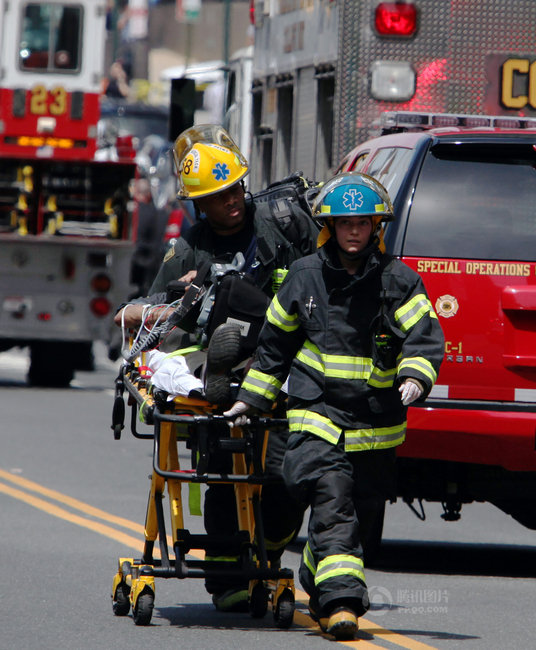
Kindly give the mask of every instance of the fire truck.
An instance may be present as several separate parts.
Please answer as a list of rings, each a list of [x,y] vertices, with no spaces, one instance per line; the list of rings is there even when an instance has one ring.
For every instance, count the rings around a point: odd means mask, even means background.
[[[376,127],[382,112],[391,111],[530,116],[536,115],[536,45],[533,26],[536,21],[536,3],[532,0],[411,0],[396,2],[372,0],[252,0],[255,28],[253,71],[252,184],[254,191],[296,170],[302,170],[307,177],[324,180],[352,147],[378,133]]]
[[[30,348],[29,382],[34,385],[66,386],[86,360],[93,341],[108,341],[112,333],[112,317],[116,306],[130,294],[129,272],[136,226],[136,211],[129,192],[136,173],[131,137],[118,138],[116,161],[100,161],[97,154],[99,102],[104,63],[106,6],[103,0],[77,0],[0,2],[0,303],[0,351],[17,346]]]

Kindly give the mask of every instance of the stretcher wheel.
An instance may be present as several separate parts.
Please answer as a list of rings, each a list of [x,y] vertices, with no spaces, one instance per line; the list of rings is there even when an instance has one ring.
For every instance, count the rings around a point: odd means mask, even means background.
[[[122,396],[117,395],[114,400],[112,416],[112,427],[115,441],[121,439],[121,432],[124,427],[125,411],[125,405],[124,400]]]
[[[129,614],[130,608],[130,599],[129,601],[130,587],[124,582],[120,582],[115,591],[112,604],[113,609],[113,613],[117,616],[125,616]]]
[[[139,626],[146,626],[150,624],[154,605],[154,595],[152,591],[146,588],[140,595],[133,610],[133,619],[135,624]]]
[[[262,583],[257,583],[253,588],[251,594],[249,604],[250,615],[254,618],[260,618],[264,617],[268,609],[269,591]]]
[[[282,629],[288,629],[292,626],[295,608],[295,601],[294,596],[289,589],[285,589],[281,594],[277,601],[273,614],[276,625]]]

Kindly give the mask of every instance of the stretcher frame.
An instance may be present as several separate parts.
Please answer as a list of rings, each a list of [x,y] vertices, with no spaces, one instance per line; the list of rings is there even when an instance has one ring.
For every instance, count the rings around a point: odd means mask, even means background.
[[[268,479],[263,474],[269,431],[288,426],[288,420],[254,416],[246,427],[231,427],[229,437],[219,437],[214,431],[224,423],[227,427],[228,419],[216,413],[218,407],[206,401],[180,397],[165,401],[152,394],[141,366],[130,364],[122,366],[116,381],[112,425],[115,439],[120,439],[125,417],[124,392],[128,395],[127,403],[131,408],[130,430],[135,438],[153,440],[153,464],[144,533],[144,550],[141,558],[120,557],[112,588],[112,605],[115,616],[126,616],[131,610],[135,625],[150,625],[155,598],[155,578],[195,578],[228,577],[249,581],[248,596],[249,613],[256,618],[264,617],[271,602],[275,626],[285,629],[292,625],[295,608],[295,590],[292,570],[271,565],[267,555],[260,506],[261,489]],[[234,484],[239,531],[232,537],[192,533],[186,528],[181,487],[183,483],[192,484]],[[220,547],[241,559],[231,568],[229,562],[193,558],[187,554],[193,550]],[[212,453],[232,453],[233,465],[232,474],[208,473],[209,460]],[[168,546],[163,500],[167,488],[173,557]],[[183,442],[190,451],[191,468],[180,468],[179,446]],[[140,433],[136,425],[141,414],[146,424],[153,426],[153,433]],[[160,558],[154,558],[155,543],[158,539]]]

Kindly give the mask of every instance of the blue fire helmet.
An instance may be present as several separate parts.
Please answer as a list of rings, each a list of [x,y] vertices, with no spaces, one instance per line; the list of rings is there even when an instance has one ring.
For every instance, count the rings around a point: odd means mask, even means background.
[[[333,224],[333,218],[342,217],[371,217],[373,226],[373,232],[377,238],[380,250],[384,251],[383,236],[383,228],[379,228],[381,222],[392,221],[394,217],[393,206],[386,190],[381,183],[372,177],[358,172],[345,172],[336,175],[324,184],[313,202],[312,210],[314,218],[324,221],[325,226],[319,235],[318,246],[322,246],[330,237]]]
[[[375,227],[382,221],[391,221],[394,217],[392,204],[385,188],[373,177],[357,172],[346,172],[337,175],[325,183],[316,197],[313,204],[313,214],[315,218],[322,219],[330,217],[371,216]]]

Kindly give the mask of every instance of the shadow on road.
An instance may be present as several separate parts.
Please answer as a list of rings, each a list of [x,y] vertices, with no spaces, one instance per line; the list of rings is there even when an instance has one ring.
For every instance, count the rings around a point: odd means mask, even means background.
[[[517,577],[536,577],[536,547],[492,544],[487,544],[396,540],[383,540],[379,555],[371,567],[376,570],[388,572],[467,575]]]
[[[517,577],[536,578],[536,547],[517,545],[464,543],[404,540],[383,540],[377,558],[368,564],[368,568],[380,571],[399,573],[414,573]],[[301,555],[306,539],[300,535],[285,551]]]
[[[264,618],[254,618],[248,613],[224,613],[216,611],[212,604],[178,604],[174,607],[168,606],[154,608],[153,619],[156,623],[158,618],[168,621],[170,625],[195,629],[212,629],[254,631],[265,630],[271,632],[275,631],[286,635],[293,630],[296,632],[301,630],[297,626],[287,630],[278,629],[275,623],[270,608]]]

